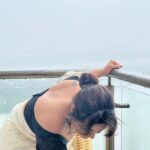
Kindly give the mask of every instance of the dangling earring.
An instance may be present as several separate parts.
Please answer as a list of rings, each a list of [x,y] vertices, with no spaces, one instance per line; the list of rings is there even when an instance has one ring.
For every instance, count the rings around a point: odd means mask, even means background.
[[[69,112],[66,118],[66,123],[69,127],[72,135],[74,135],[76,133],[76,129],[74,127],[72,130],[71,125],[71,116]]]
[[[71,118],[70,113],[68,113],[66,119],[66,121],[69,127],[71,126]]]

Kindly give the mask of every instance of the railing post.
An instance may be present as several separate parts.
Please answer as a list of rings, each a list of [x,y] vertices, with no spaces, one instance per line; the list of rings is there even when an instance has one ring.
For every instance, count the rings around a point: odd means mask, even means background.
[[[107,138],[106,136],[106,150],[114,150],[114,136],[110,138]],[[114,96],[114,86],[111,85],[111,77],[108,77],[108,87],[110,90],[113,96]]]

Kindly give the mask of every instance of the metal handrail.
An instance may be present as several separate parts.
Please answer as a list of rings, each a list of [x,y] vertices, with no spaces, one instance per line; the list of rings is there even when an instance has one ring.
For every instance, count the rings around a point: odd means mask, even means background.
[[[29,78],[27,79],[36,78],[56,78],[61,76],[66,72],[69,70],[23,70],[21,71],[0,71],[0,79],[25,79]]]
[[[66,72],[70,70],[32,70],[34,71],[28,70],[24,70],[22,71],[0,71],[0,79],[22,79],[39,78],[57,78],[61,76]],[[145,75],[137,73],[130,72],[121,70],[114,69],[108,76],[114,78],[115,78],[132,83],[142,86],[150,88],[150,76]],[[78,70],[73,70],[76,71],[86,71],[84,70],[76,69]]]
[[[139,85],[145,87],[150,88],[150,76],[141,74],[139,73],[130,72],[126,71],[118,70],[113,70],[108,76],[110,77],[119,79],[125,81],[136,84],[137,85]]]

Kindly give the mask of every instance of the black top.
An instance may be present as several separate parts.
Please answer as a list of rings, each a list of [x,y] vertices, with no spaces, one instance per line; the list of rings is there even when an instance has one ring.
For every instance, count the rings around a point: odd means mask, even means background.
[[[40,93],[33,95],[33,96],[28,102],[25,108],[24,113],[25,119],[27,123],[31,130],[35,133],[36,137],[36,150],[67,150],[66,146],[67,140],[62,136],[61,135],[52,133],[48,131],[41,127],[39,123],[36,121],[34,111],[34,107],[36,102],[41,95],[45,93],[48,89]],[[71,76],[73,77],[66,78],[65,80],[79,80],[79,77],[75,76]]]

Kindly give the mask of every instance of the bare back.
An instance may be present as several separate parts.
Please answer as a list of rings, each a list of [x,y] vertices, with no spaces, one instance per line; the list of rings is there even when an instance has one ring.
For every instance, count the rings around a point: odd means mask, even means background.
[[[35,105],[35,107],[34,109],[36,121],[45,129],[50,132],[60,134],[62,131],[63,126],[64,128],[65,119],[67,114],[71,109],[72,103],[72,99],[80,89],[78,81],[66,80],[65,80],[58,83],[52,87],[38,99]]]

